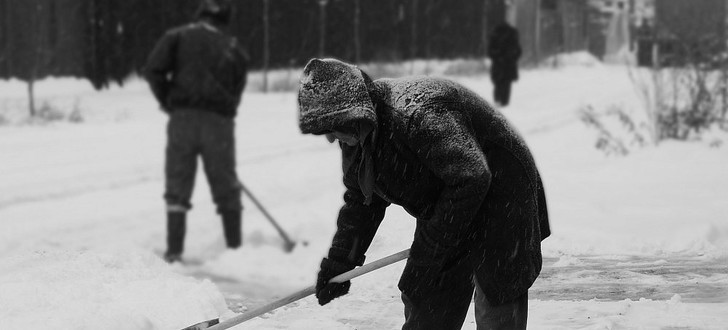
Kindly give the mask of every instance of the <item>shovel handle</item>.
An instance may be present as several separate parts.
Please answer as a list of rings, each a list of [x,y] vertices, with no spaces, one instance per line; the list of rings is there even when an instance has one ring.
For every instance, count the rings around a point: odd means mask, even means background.
[[[265,305],[238,315],[213,326],[208,328],[210,330],[219,330],[226,329],[286,305],[306,297],[315,293],[315,286],[311,286],[297,292]],[[330,282],[339,283],[345,282],[362,275],[405,259],[409,256],[409,248],[399,252],[341,274],[331,279]]]
[[[241,182],[240,183],[242,190],[258,208],[274,227],[280,235],[285,241],[285,245],[284,249],[288,252],[292,251],[294,246],[295,246],[295,242],[290,238],[279,224],[246,186]]]
[[[397,262],[406,259],[409,255],[409,249],[407,249],[391,255],[377,260],[336,276],[329,281],[335,283],[340,283],[345,282],[357,277],[378,269]]]

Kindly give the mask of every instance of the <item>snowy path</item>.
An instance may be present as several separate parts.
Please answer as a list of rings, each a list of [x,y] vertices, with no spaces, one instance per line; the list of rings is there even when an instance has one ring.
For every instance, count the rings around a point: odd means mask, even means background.
[[[126,253],[160,254],[164,248],[163,163],[165,117],[156,110],[146,86],[136,81],[121,89],[99,93],[70,91],[53,96],[59,103],[79,98],[90,119],[88,123],[41,126],[0,127],[0,317],[25,325],[48,324],[39,314],[50,313],[53,320],[77,317],[93,307],[113,315],[97,312],[99,319],[135,319],[140,329],[175,329],[176,325],[199,322],[213,313],[204,299],[192,300],[175,290],[177,284],[192,295],[196,292],[164,272],[211,280],[234,312],[251,309],[314,284],[318,263],[328,247],[341,201],[339,150],[321,138],[299,135],[294,93],[246,94],[237,125],[238,170],[241,178],[298,244],[292,253],[284,253],[279,235],[250,201],[244,198],[244,249],[226,252],[206,180],[199,172],[189,224],[185,256],[194,264],[187,267],[168,267],[156,258],[127,261]],[[514,103],[504,110],[532,146],[546,185],[554,235],[544,242],[545,268],[530,293],[532,329],[597,329],[648,328],[725,329],[728,298],[728,207],[722,197],[728,195],[728,177],[725,173],[726,153],[701,143],[671,143],[639,150],[624,158],[607,157],[593,148],[594,134],[577,119],[581,105],[638,104],[624,70],[578,67],[565,70],[526,71],[514,89]],[[275,329],[397,329],[401,326],[402,314],[396,282],[404,264],[396,264],[356,280],[349,295],[321,308],[313,299],[305,299],[249,322],[244,328]],[[414,223],[403,210],[392,206],[367,256],[370,261],[409,247]],[[118,312],[116,299],[131,291],[123,281],[137,281],[135,276],[121,277],[117,286],[109,286],[107,273],[120,274],[130,263],[138,273],[152,272],[154,280],[146,279],[149,305],[168,307],[172,311],[146,311],[131,297],[132,311]],[[100,274],[85,273],[88,290],[80,290],[62,256],[77,251],[101,264],[88,268]],[[74,293],[77,305],[70,304],[31,289],[34,284],[54,285],[61,294]],[[490,87],[487,77],[459,79],[488,97]],[[6,96],[4,105],[22,98],[21,94]],[[471,311],[464,329],[474,329]],[[111,257],[92,258],[96,253],[112,252]],[[28,282],[27,292],[4,283],[17,283],[23,290]],[[44,306],[42,310],[27,310],[27,306]],[[97,297],[105,289],[119,289]],[[3,316],[6,305],[14,312]]]
[[[626,299],[638,300],[642,298],[656,300],[668,300],[677,293],[684,302],[707,303],[728,303],[728,287],[725,282],[728,278],[728,265],[699,259],[675,256],[664,258],[617,257],[611,256],[585,256],[575,261],[574,257],[569,258],[564,267],[559,264],[564,260],[546,257],[544,269],[537,283],[530,292],[531,297],[543,300],[585,300],[596,299],[600,301],[620,301]]]

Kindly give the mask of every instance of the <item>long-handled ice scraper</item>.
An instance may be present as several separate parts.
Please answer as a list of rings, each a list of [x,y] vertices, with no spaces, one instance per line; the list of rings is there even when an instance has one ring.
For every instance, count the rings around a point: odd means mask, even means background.
[[[276,309],[306,297],[315,293],[315,286],[311,286],[265,305],[238,315],[222,322],[218,319],[214,319],[202,322],[183,329],[181,330],[221,330],[229,328]],[[409,248],[402,251],[377,260],[339,275],[331,279],[330,282],[338,283],[345,282],[362,275],[405,259],[409,256]]]

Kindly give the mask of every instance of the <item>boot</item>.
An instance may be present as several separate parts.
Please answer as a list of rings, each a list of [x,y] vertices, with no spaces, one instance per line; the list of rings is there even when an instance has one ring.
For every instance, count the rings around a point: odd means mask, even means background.
[[[241,216],[241,210],[228,210],[221,213],[223,225],[223,229],[226,242],[228,248],[235,249],[241,246],[242,242],[242,230],[241,225],[242,221]]]
[[[182,212],[167,212],[167,250],[164,255],[164,260],[170,263],[177,262],[181,262],[181,257],[183,250],[186,227],[186,213]]]

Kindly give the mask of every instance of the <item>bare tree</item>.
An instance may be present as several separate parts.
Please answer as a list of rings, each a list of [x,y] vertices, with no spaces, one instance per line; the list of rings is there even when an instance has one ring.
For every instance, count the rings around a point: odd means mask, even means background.
[[[418,0],[412,0],[411,15],[411,32],[410,55],[410,59],[414,59],[417,53],[417,44],[418,28],[417,24],[418,12]]]
[[[355,55],[355,59],[356,63],[361,63],[361,35],[360,37],[361,11],[360,0],[354,0],[354,39]]]
[[[269,16],[270,0],[263,0],[264,7],[263,12],[264,37],[263,44],[264,42],[263,51],[263,92],[267,94],[268,88],[268,70],[270,54],[270,31]]]
[[[46,2],[41,0],[29,0],[32,6],[31,10],[29,31],[31,39],[29,56],[28,60],[30,61],[26,78],[28,94],[28,100],[29,110],[31,117],[35,117],[38,113],[35,100],[35,85],[36,81],[43,78],[47,73],[47,69],[51,60],[52,53],[49,49],[49,34],[53,32],[52,26],[50,28],[48,18],[53,14],[46,5]],[[52,2],[47,5],[52,6]]]
[[[328,0],[318,0],[320,17],[319,18],[319,57],[324,57],[325,53],[326,17],[326,7],[328,3]]]

